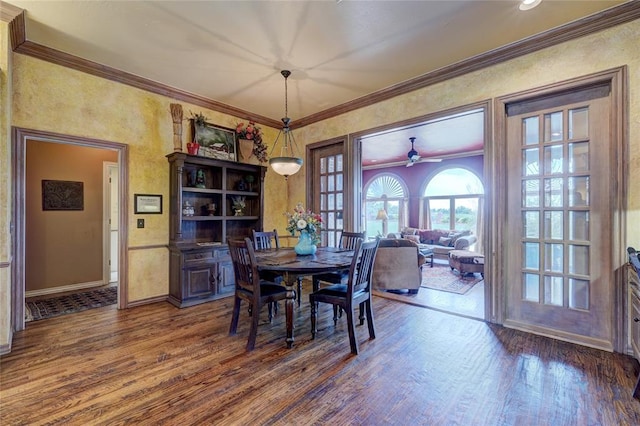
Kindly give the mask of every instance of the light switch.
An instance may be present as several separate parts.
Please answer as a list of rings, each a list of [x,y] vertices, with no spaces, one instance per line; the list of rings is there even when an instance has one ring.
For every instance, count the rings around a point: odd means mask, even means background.
[[[137,228],[144,228],[145,226],[144,219],[137,219]]]

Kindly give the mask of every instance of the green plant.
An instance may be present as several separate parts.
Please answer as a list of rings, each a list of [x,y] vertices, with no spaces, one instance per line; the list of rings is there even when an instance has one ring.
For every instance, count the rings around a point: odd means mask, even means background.
[[[191,119],[193,119],[195,124],[201,126],[205,125],[205,124],[208,119],[208,117],[204,116],[201,112],[197,114],[194,113],[190,111]]]

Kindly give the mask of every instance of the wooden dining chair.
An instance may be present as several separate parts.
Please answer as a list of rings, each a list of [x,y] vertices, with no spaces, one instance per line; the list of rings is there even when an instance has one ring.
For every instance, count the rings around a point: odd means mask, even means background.
[[[358,344],[355,333],[354,308],[359,305],[360,311],[360,325],[364,324],[364,312],[366,312],[366,317],[370,339],[375,339],[375,329],[372,306],[371,285],[372,272],[379,240],[365,242],[361,238],[356,242],[355,253],[348,274],[346,284],[334,284],[317,290],[310,294],[309,299],[311,307],[311,325],[312,339],[315,339],[316,333],[317,312],[319,303],[329,303],[346,311],[349,339],[352,353],[358,355]],[[334,312],[334,326],[338,323]]]
[[[320,274],[313,276],[312,281],[313,291],[317,291],[319,289],[321,282],[331,284],[337,284],[344,283],[348,276],[348,270],[342,270],[344,271],[339,271],[322,274]],[[338,248],[346,250],[354,250],[357,242],[365,240],[365,232],[357,232],[341,231]],[[337,319],[338,315],[342,316],[342,310],[340,310],[338,306],[334,306],[334,319]]]
[[[260,278],[258,271],[255,253],[251,239],[245,237],[244,240],[228,240],[228,244],[233,266],[235,278],[235,287],[234,304],[229,334],[235,336],[239,319],[241,300],[247,301],[250,307],[251,325],[248,340],[246,347],[247,351],[254,350],[261,307],[269,305],[278,301],[286,299],[287,292],[285,287]],[[272,319],[271,308],[269,310],[269,323]]]
[[[272,231],[258,231],[252,230],[253,240],[254,246],[256,250],[259,250],[275,248],[280,248],[280,244],[278,234],[276,228]],[[264,278],[279,283],[282,281],[282,276],[276,273],[266,271],[263,273]],[[298,306],[301,307],[302,281],[302,277],[297,277],[297,296]],[[274,308],[277,310],[277,303]]]
[[[260,231],[252,230],[253,242],[255,250],[259,250],[275,248],[280,248],[280,243],[277,231],[275,228],[273,231]]]
[[[321,281],[331,284],[338,284],[343,282],[348,277],[348,270],[340,271],[315,275],[313,278],[313,291],[318,290]],[[355,232],[341,231],[338,248],[346,250],[354,250],[358,241],[364,240],[365,236],[365,232]]]

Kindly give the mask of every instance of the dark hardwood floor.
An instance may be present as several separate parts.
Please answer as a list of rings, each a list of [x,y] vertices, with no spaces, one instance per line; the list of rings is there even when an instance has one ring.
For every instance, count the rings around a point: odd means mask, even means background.
[[[245,304],[243,308],[237,337],[227,336],[232,306],[230,298],[180,310],[165,302],[119,311],[111,306],[31,323],[14,337],[12,352],[0,358],[0,425],[211,425],[525,425],[640,425],[640,402],[631,396],[636,377],[635,361],[627,356],[586,348],[374,296],[377,338],[369,342],[366,327],[356,327],[361,353],[357,357],[350,354],[345,317],[334,328],[331,307],[320,305],[317,340],[310,340],[309,302],[296,309],[294,348],[286,349],[283,308],[272,324],[267,324],[265,308],[254,352],[244,352],[249,323]]]

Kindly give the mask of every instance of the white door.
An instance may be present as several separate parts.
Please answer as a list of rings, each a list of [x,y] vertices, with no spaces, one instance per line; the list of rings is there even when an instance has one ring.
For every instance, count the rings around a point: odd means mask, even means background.
[[[119,224],[118,219],[119,215],[118,196],[118,189],[119,185],[118,178],[118,167],[117,163],[109,162],[105,162],[103,166],[104,170],[103,176],[104,184],[104,219],[105,235],[103,247],[104,253],[104,281],[110,283],[116,283],[118,280],[118,252]]]
[[[507,106],[507,203],[506,244],[502,258],[505,269],[506,295],[505,325],[602,349],[613,350],[614,278],[611,258],[612,246],[612,219],[611,195],[612,158],[610,125],[611,115],[610,85],[601,85]]]

